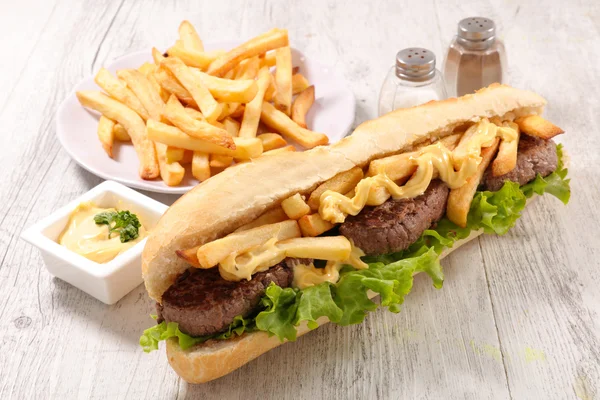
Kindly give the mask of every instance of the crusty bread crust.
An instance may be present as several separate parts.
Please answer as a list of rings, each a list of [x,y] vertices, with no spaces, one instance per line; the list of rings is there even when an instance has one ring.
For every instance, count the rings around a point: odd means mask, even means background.
[[[165,213],[148,239],[143,253],[142,270],[147,291],[154,300],[160,301],[163,293],[188,266],[174,254],[176,250],[196,246],[226,235],[297,192],[305,193],[339,173],[357,166],[363,167],[373,159],[401,152],[428,138],[440,137],[450,133],[454,128],[470,121],[475,122],[484,117],[503,116],[511,112],[514,117],[541,113],[546,102],[542,97],[532,92],[495,84],[474,94],[395,111],[377,119],[361,124],[350,137],[330,146],[318,147],[305,152],[265,157],[230,168],[204,182],[182,197]],[[167,356],[172,367],[186,381],[192,383],[206,382],[223,376],[281,344],[277,337],[270,337],[264,332],[254,332],[232,340],[222,341],[213,340],[183,351],[174,340],[167,341]],[[481,233],[475,231],[467,238],[458,242],[441,256],[445,256]],[[299,336],[309,331],[305,324],[298,328]],[[327,319],[318,321],[320,325],[327,323]]]
[[[185,262],[177,257],[175,251],[200,245],[230,233],[240,226],[254,219],[289,196],[299,192],[307,192],[339,173],[357,166],[364,167],[370,160],[399,152],[422,140],[447,134],[455,127],[469,121],[477,121],[484,117],[502,116],[512,112],[515,116],[539,114],[546,102],[542,97],[532,92],[497,84],[481,90],[474,94],[395,111],[377,119],[363,123],[348,137],[330,146],[320,146],[308,151],[259,158],[251,162],[239,164],[224,171],[199,185],[182,197],[171,206],[148,237],[142,256],[142,273],[149,296],[160,302],[163,293],[188,266]]]
[[[167,357],[172,368],[188,383],[204,383],[222,377],[283,343],[275,336],[269,337],[266,332],[259,331],[243,335],[237,338],[229,340],[213,340],[186,350],[182,350],[175,339],[168,339],[166,345]],[[483,231],[476,231],[466,238],[456,242],[453,247],[444,251],[441,258],[446,256],[464,244],[480,235]],[[304,322],[298,328],[298,337],[310,331]],[[321,317],[317,321],[320,326],[330,322],[326,317]],[[377,295],[371,291],[368,296],[372,298]]]

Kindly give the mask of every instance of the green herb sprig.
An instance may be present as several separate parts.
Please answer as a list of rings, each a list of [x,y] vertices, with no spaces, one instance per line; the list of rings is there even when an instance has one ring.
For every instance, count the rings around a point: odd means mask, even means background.
[[[138,238],[141,225],[137,216],[129,211],[125,210],[126,211],[112,211],[102,212],[94,216],[94,220],[97,225],[107,225],[109,229],[108,238],[110,239],[112,233],[119,233],[121,244]]]

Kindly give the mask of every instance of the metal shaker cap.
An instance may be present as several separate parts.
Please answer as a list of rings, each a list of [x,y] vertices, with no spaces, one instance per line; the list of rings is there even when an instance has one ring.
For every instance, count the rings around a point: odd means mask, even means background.
[[[458,25],[458,38],[461,44],[479,49],[486,48],[494,42],[495,38],[495,24],[493,20],[483,17],[469,17],[460,21]]]
[[[398,52],[396,56],[396,76],[401,79],[416,82],[427,81],[435,76],[435,66],[436,60],[435,55],[432,51],[422,48],[408,48]]]

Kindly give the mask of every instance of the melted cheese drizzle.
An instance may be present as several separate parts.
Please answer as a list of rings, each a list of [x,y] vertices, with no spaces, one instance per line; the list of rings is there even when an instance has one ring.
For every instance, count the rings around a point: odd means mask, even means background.
[[[410,160],[417,168],[415,173],[405,185],[399,186],[384,173],[365,178],[358,183],[353,197],[349,198],[343,194],[328,190],[321,195],[319,213],[322,218],[333,223],[343,223],[347,215],[356,215],[367,205],[379,205],[386,201],[390,194],[393,199],[414,198],[424,193],[434,176],[434,172],[438,173],[440,178],[452,189],[458,188],[464,185],[468,179],[475,174],[481,161],[481,147],[490,147],[497,136],[508,142],[518,139],[518,133],[510,127],[500,127],[488,121],[485,117],[466,131],[456,149],[452,151],[439,142],[419,150]],[[384,188],[388,193],[384,196],[376,196],[377,188]]]

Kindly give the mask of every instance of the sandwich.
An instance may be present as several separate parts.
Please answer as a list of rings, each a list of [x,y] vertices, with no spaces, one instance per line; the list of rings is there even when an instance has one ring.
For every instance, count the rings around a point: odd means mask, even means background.
[[[156,324],[145,331],[139,341],[145,351],[155,350],[165,340],[168,361],[177,373],[189,383],[200,383],[219,378],[281,344],[290,341],[328,321],[342,325],[362,323],[368,313],[382,306],[396,313],[410,291],[415,273],[426,272],[437,289],[443,285],[442,257],[483,233],[502,235],[514,226],[528,201],[547,192],[566,204],[570,195],[564,151],[551,139],[564,131],[541,116],[546,100],[532,92],[495,84],[473,94],[396,111],[359,125],[352,135],[333,145],[317,147],[308,151],[270,156],[239,164],[202,183],[174,203],[151,232],[143,252],[142,270],[146,288],[157,307]]]

